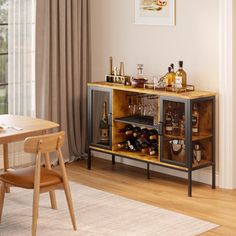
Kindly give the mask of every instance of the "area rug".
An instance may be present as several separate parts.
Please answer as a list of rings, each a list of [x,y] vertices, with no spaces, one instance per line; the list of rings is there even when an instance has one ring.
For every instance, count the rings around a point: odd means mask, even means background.
[[[40,206],[37,232],[37,236],[51,236],[55,235],[66,236],[156,236],[160,235],[167,236],[188,236],[197,235],[217,227],[218,225],[177,213],[112,194],[82,185],[70,182],[72,193],[78,230],[73,232],[63,190],[61,191],[56,191],[58,206],[58,210],[51,210],[49,198],[47,193],[40,195]],[[32,191],[12,188],[11,193],[6,195],[2,220],[0,227],[0,236],[24,236],[31,235],[32,194]]]

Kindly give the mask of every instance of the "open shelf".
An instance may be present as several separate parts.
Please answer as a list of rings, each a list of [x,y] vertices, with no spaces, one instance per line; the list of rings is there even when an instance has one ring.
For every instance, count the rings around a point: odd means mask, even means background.
[[[115,118],[114,121],[123,123],[127,124],[131,124],[137,126],[149,128],[153,128],[158,129],[158,125],[154,125],[154,118],[151,116],[144,116],[134,115],[136,116],[132,116],[117,118]]]

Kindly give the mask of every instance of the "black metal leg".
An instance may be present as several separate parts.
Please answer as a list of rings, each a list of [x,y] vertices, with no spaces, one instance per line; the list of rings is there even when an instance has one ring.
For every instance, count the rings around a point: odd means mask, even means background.
[[[88,169],[91,170],[91,151],[89,148],[88,153],[87,166]]]
[[[190,169],[188,172],[188,196],[191,197],[192,197],[192,172]]]
[[[115,162],[115,155],[112,155],[112,163],[114,166]]]
[[[215,178],[215,164],[213,164],[212,167],[212,189],[215,189],[216,188],[215,184],[216,185],[215,181],[216,183]]]
[[[150,167],[148,162],[147,164],[147,179],[150,179],[150,168],[148,167]]]

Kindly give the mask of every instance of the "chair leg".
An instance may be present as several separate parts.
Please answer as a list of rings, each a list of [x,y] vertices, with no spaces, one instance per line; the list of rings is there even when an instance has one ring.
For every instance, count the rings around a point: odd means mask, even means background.
[[[41,153],[39,150],[36,156],[35,163],[34,184],[33,199],[33,204],[32,221],[32,236],[36,236],[37,225],[38,215],[39,200],[40,188],[40,181],[41,163]],[[38,146],[40,147],[40,146],[42,142],[40,140]],[[39,149],[40,151],[40,148]]]
[[[51,204],[51,208],[56,210],[57,208],[56,195],[54,190],[50,190],[52,191],[49,191],[49,193]]]
[[[35,187],[37,188],[34,188],[33,204],[32,222],[32,236],[36,236],[37,225],[38,215],[39,200],[39,196],[40,192],[39,188]]]
[[[53,190],[52,189],[49,193],[50,196],[51,206],[52,209],[57,209],[57,205],[55,191]],[[45,153],[44,155],[45,163],[46,168],[50,170],[52,169],[51,166],[50,160],[49,153]]]
[[[65,193],[68,206],[71,219],[71,220],[73,227],[74,230],[77,230],[76,222],[74,212],[72,200],[70,188],[68,183],[67,181],[63,183],[64,185],[64,189]]]
[[[66,197],[69,210],[72,223],[74,231],[75,230],[77,230],[75,217],[74,212],[72,200],[70,188],[68,181],[68,177],[67,176],[66,171],[62,154],[61,150],[59,147],[58,152],[59,164],[61,168],[61,172],[63,180],[64,189]]]
[[[1,182],[0,185],[0,223],[1,223],[3,208],[5,195],[5,191],[6,187],[4,182]]]

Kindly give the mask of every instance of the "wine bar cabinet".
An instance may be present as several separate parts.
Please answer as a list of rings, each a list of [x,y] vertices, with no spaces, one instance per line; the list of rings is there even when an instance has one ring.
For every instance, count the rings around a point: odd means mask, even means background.
[[[149,169],[150,165],[156,165],[180,171],[187,173],[188,178],[188,196],[192,196],[192,172],[203,168],[212,167],[212,188],[215,188],[215,93],[203,91],[191,91],[179,93],[158,90],[139,88],[103,82],[88,83],[88,169],[91,169],[91,150],[111,154],[113,164],[115,164],[115,157],[117,156],[143,162],[147,164],[147,177],[150,178]]]

